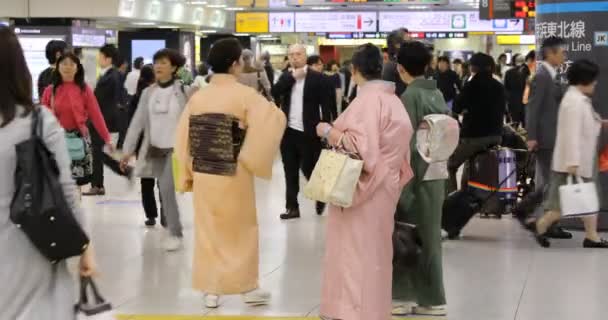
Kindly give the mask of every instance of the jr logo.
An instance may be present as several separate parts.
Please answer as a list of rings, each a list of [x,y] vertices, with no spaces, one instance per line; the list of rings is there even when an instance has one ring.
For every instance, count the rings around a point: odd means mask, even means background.
[[[608,46],[608,31],[604,31],[606,32],[595,32],[594,35],[594,40],[595,46]]]

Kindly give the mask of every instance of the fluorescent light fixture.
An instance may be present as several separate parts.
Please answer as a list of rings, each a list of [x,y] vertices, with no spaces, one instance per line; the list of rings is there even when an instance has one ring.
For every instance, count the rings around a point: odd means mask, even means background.
[[[209,3],[206,1],[190,1],[189,4],[192,5],[205,5]]]
[[[180,28],[178,26],[170,25],[161,25],[156,28],[163,29],[176,29]]]
[[[235,33],[234,36],[240,36],[244,37],[246,36],[250,36],[250,34],[244,33]]]
[[[225,4],[208,4],[207,7],[210,8],[216,8],[218,9],[225,8],[228,6]]]
[[[202,30],[199,32],[204,33],[217,33],[217,30]]]
[[[260,35],[256,36],[259,38],[272,38],[276,36],[272,34],[262,34]]]
[[[269,38],[264,38],[258,39],[261,41],[270,41],[279,40],[279,38],[277,37],[267,37]]]
[[[133,22],[130,24],[140,26],[153,26],[157,24],[153,22]]]
[[[229,7],[224,9],[227,11],[242,11],[245,9],[241,7]]]
[[[312,9],[310,10],[331,10],[332,8],[333,7],[325,6],[314,6],[310,8]]]

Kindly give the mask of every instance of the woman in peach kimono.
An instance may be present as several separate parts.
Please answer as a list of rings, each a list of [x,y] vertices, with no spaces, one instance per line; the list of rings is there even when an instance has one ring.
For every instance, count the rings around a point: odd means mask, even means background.
[[[278,151],[286,120],[281,111],[253,89],[238,83],[237,77],[242,69],[241,46],[236,39],[231,38],[217,41],[210,52],[208,60],[215,74],[205,90],[198,91],[190,100],[178,126],[175,152],[178,163],[177,190],[194,190],[195,242],[193,273],[193,287],[205,293],[205,305],[210,308],[218,307],[220,295],[241,294],[245,303],[254,305],[267,304],[271,295],[258,287],[259,252],[258,247],[258,228],[254,189],[254,176],[271,179],[273,161]]]
[[[327,230],[327,240],[324,264],[323,287],[320,313],[323,319],[362,320],[388,320],[391,316],[391,291],[393,251],[392,240],[396,207],[403,187],[413,176],[409,163],[411,138],[413,131],[409,117],[401,101],[394,93],[394,84],[380,80],[382,68],[382,55],[376,46],[368,44],[360,47],[353,56],[353,77],[359,87],[358,96],[332,126],[326,123],[318,124],[317,133],[335,147],[341,141],[346,150],[358,153],[364,161],[364,167],[354,198],[352,207],[348,209],[331,206]]]

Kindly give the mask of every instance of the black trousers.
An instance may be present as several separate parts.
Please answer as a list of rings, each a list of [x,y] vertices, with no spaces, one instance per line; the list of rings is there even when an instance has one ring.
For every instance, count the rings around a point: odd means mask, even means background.
[[[119,175],[124,176],[128,175],[121,170],[119,161],[115,160],[110,156],[103,152],[103,150],[105,143],[94,128],[89,124],[89,130],[91,138],[92,145],[93,165],[93,173],[91,182],[91,186],[95,188],[104,188],[104,164],[110,168],[114,172]]]
[[[152,178],[142,178],[141,181],[142,203],[145,213],[147,219],[154,219],[158,218],[159,214],[155,194],[155,187],[157,183],[156,179]],[[162,208],[162,198],[159,197],[161,208],[161,218],[163,221]],[[164,224],[164,221],[160,222]]]
[[[509,113],[511,120],[511,122],[521,124],[523,128],[524,126],[525,128],[525,106],[522,104],[510,104],[509,107]]]
[[[286,209],[299,209],[298,196],[300,189],[300,170],[308,180],[309,180],[320,155],[322,146],[320,139],[306,135],[302,132],[287,127],[281,145],[281,153],[284,167],[286,182]]]

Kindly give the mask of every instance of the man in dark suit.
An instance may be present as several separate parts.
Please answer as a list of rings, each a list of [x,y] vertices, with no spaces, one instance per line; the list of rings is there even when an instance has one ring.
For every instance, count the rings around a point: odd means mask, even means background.
[[[525,126],[525,105],[523,99],[526,86],[528,79],[530,76],[530,70],[528,66],[529,59],[535,60],[535,58],[529,54],[525,57],[518,55],[515,59],[515,67],[507,71],[505,75],[505,89],[507,94],[508,108],[511,120],[516,127],[519,125]]]
[[[536,74],[531,84],[531,90],[530,97],[526,112],[526,125],[528,132],[528,149],[536,153],[536,167],[535,184],[538,189],[522,202],[527,204],[527,200],[536,198],[535,204],[537,217],[542,213],[541,204],[545,188],[549,183],[553,153],[557,132],[557,123],[559,108],[566,86],[562,81],[557,70],[565,61],[565,41],[557,37],[551,37],[544,40],[541,47],[541,56],[543,60],[539,62]],[[550,238],[570,239],[573,235],[556,226],[547,233]],[[515,213],[520,219],[531,213],[519,211],[525,206],[519,206],[515,209]]]
[[[98,81],[94,92],[97,99],[108,129],[112,133],[118,133],[120,130],[120,114],[119,109],[123,93],[122,77],[115,64],[119,62],[119,58],[118,50],[112,45],[106,45],[100,49],[99,56],[99,66],[101,69],[101,76]],[[93,174],[90,191],[83,193],[84,196],[96,196],[105,195],[104,178],[104,164],[108,166],[112,171],[124,176],[130,176],[132,171],[129,167],[124,173],[120,168],[120,163],[108,155],[102,150],[105,144],[94,128],[90,127],[93,159]]]
[[[293,45],[289,50],[289,60],[291,68],[282,74],[272,90],[274,99],[285,113],[288,120],[288,125],[281,144],[281,152],[286,178],[286,212],[280,216],[282,220],[300,218],[300,213],[298,199],[300,170],[304,173],[305,177],[309,179],[320,155],[321,149],[321,142],[316,133],[316,127],[319,122],[333,122],[337,116],[336,100],[332,94],[334,88],[329,85],[322,74],[313,70],[307,66],[306,48],[301,45]],[[322,215],[325,205],[318,202],[316,208],[318,214]]]

